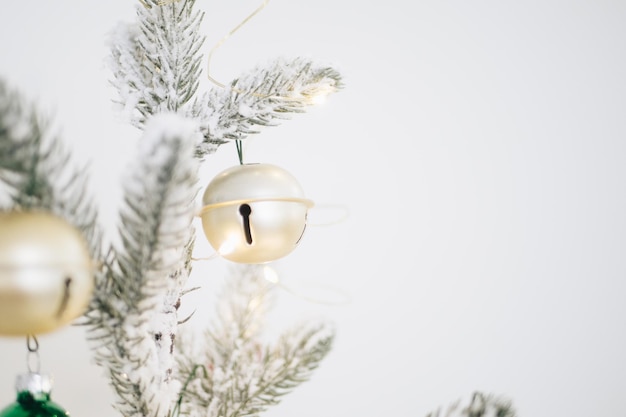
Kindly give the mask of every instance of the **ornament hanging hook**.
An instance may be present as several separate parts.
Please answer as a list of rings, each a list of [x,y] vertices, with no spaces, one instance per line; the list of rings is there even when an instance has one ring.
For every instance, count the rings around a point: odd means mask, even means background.
[[[30,373],[39,373],[41,365],[40,361],[39,350],[39,344],[38,340],[35,335],[28,334],[26,339],[27,349],[27,368]]]
[[[238,139],[235,141],[238,157],[240,165],[243,165],[243,145],[241,140],[239,139]]]
[[[39,343],[37,337],[33,335],[28,334],[30,335],[27,335],[27,348],[30,353],[37,353],[39,349]]]

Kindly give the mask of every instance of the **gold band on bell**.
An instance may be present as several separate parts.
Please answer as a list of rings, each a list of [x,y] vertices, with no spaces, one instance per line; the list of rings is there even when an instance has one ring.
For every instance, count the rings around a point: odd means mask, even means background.
[[[259,202],[289,202],[300,203],[305,205],[309,208],[313,207],[314,203],[312,200],[308,199],[293,197],[265,197],[261,198],[243,199],[237,200],[233,200],[222,202],[215,203],[203,206],[198,215],[201,216],[210,210],[217,208],[234,205],[238,205]]]

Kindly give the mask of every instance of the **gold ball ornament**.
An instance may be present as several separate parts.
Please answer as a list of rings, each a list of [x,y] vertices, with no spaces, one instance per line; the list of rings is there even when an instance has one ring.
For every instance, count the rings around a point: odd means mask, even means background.
[[[59,217],[43,212],[0,212],[0,335],[14,336],[33,335],[50,332],[68,324],[83,313],[89,303],[94,287],[93,266],[86,243],[79,231]]]
[[[286,170],[271,164],[258,163],[238,165],[227,169],[218,174],[207,186],[203,196],[202,223],[204,232],[210,244],[223,257],[236,263],[257,264],[269,262],[285,256],[294,250],[304,233],[306,226],[308,209],[313,206],[313,202],[305,198],[303,190],[297,180]]]

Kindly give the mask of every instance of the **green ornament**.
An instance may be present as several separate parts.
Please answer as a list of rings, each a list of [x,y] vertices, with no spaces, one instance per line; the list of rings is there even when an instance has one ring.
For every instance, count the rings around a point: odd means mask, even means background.
[[[50,395],[52,382],[48,376],[35,373],[28,373],[18,376],[16,382],[17,398],[16,402],[3,409],[0,413],[0,417],[66,417],[70,414],[57,404],[52,401]]]

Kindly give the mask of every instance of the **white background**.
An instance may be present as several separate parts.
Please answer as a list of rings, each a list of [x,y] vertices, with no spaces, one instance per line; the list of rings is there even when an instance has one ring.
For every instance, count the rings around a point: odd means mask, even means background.
[[[523,416],[626,416],[626,303],[625,139],[626,135],[626,2],[616,1],[402,1],[272,0],[265,10],[214,53],[211,75],[225,83],[256,64],[278,56],[306,56],[335,65],[345,76],[346,88],[323,105],[254,137],[247,146],[247,160],[279,164],[297,176],[309,197],[321,204],[338,204],[350,209],[349,219],[331,227],[310,227],[299,249],[276,265],[285,283],[295,288],[311,282],[351,294],[350,304],[337,306],[316,304],[282,293],[271,325],[285,327],[300,316],[321,315],[336,323],[336,346],[312,377],[266,416],[421,416],[475,390],[507,395]],[[91,160],[93,193],[98,197],[104,226],[114,226],[121,174],[131,165],[139,136],[113,109],[104,61],[107,33],[118,21],[132,19],[136,1],[21,1],[4,3],[0,17],[0,73],[52,115],[80,160]],[[72,327],[40,338],[43,369],[56,377],[53,398],[76,416],[114,416],[111,394],[101,369],[94,366],[81,329]],[[259,4],[248,0],[197,0],[205,11],[206,51]],[[0,338],[0,405],[14,401],[13,377],[25,370],[25,341]],[[191,309],[213,299],[212,284],[218,282],[223,262],[197,264],[193,282],[206,284],[203,292],[186,301]],[[204,166],[206,179],[236,162],[234,146],[223,146]],[[194,325],[201,327],[211,312],[194,315]]]

